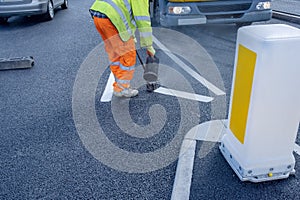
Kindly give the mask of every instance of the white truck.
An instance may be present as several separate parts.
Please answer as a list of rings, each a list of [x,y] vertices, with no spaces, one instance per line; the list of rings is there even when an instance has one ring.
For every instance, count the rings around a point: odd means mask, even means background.
[[[150,0],[150,10],[151,16],[154,20],[162,25],[167,27],[171,26],[190,25],[198,24],[229,23],[234,23],[238,25],[238,26],[249,25],[253,22],[270,20],[272,16],[271,3],[272,0]]]

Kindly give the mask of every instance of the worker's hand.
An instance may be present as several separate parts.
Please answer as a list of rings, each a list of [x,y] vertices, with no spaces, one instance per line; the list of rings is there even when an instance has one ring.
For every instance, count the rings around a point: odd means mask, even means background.
[[[155,50],[152,46],[148,46],[150,47],[147,47],[147,51],[146,51],[148,56],[154,57],[155,55]]]
[[[147,50],[147,55],[151,57],[154,57],[154,54]]]
[[[135,36],[133,35],[134,44],[135,43],[137,43],[137,40]]]

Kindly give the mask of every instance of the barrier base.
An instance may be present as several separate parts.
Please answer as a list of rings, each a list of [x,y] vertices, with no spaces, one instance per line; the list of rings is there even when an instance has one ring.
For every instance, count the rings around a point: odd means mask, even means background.
[[[219,147],[219,148],[222,154],[231,167],[234,171],[241,181],[248,181],[258,183],[256,182],[261,182],[275,180],[288,178],[290,174],[291,175],[295,175],[295,171],[294,166],[289,165],[289,166],[283,165],[285,166],[277,166],[273,168],[267,167],[268,168],[247,169],[243,168],[239,163],[232,155],[226,147],[226,145],[222,141]]]

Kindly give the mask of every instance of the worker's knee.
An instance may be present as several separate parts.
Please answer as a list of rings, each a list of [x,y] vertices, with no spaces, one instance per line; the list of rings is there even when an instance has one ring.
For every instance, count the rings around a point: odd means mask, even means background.
[[[130,51],[126,53],[120,57],[120,63],[124,66],[130,67],[135,65],[136,63],[136,51]]]

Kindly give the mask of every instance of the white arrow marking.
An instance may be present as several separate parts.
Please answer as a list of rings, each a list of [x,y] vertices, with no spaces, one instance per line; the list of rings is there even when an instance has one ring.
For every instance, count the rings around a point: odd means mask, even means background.
[[[114,75],[111,73],[113,72],[111,72],[105,88],[105,89],[101,98],[101,102],[110,102],[112,98],[113,93],[113,89]]]
[[[162,94],[174,96],[187,99],[194,100],[202,102],[211,102],[214,98],[206,96],[196,94],[192,93],[189,93],[181,91],[170,89],[162,87],[160,87],[157,89],[153,91]]]
[[[215,94],[218,95],[225,95],[226,93],[208,81],[203,77],[189,67],[178,58],[178,57],[171,53],[169,49],[160,42],[157,38],[153,36],[153,40],[157,45],[160,49],[164,50],[167,55],[175,62],[180,66],[188,73]],[[164,88],[160,88],[154,91],[156,92],[168,95],[175,96],[188,99],[195,100],[202,102],[211,102],[214,98],[201,95],[193,94],[185,92],[179,91]],[[112,73],[111,73],[107,82],[105,89],[101,98],[101,102],[110,102],[112,98],[113,93],[113,89],[112,85],[114,81],[114,78]]]
[[[160,49],[164,50],[165,53],[176,63],[180,66],[188,73],[211,91],[215,94],[218,95],[225,95],[226,93],[208,81],[203,77],[189,67],[176,56],[172,53],[171,53],[169,49],[160,42],[157,38],[153,36],[153,40]]]

